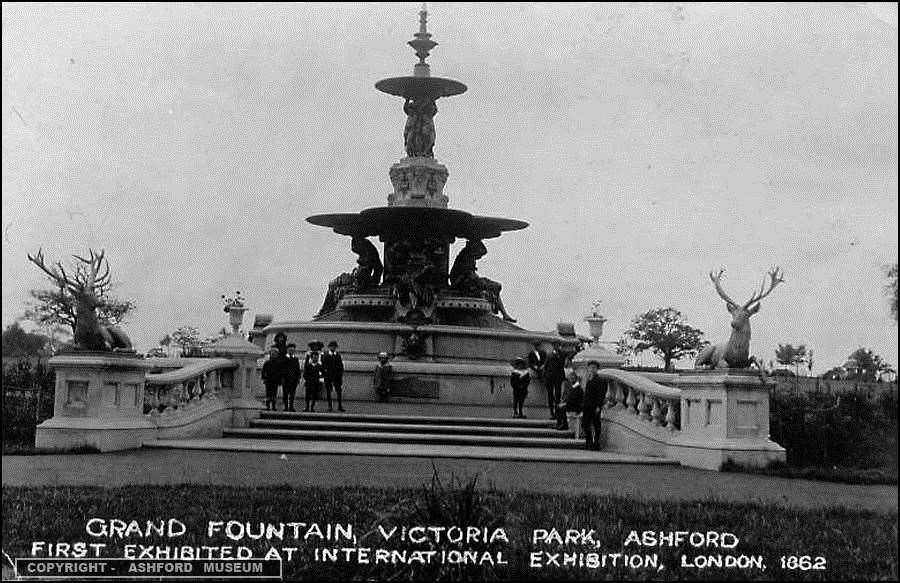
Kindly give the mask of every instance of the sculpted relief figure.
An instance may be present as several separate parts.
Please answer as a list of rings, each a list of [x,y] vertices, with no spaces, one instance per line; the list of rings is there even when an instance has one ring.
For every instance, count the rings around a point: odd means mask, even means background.
[[[457,256],[450,272],[450,288],[463,295],[473,297],[481,297],[490,301],[495,314],[501,314],[504,320],[511,322],[517,322],[506,311],[500,295],[502,288],[500,283],[484,277],[479,277],[477,273],[477,261],[486,255],[487,251],[481,240],[471,238]]]
[[[61,288],[69,292],[74,300],[75,308],[74,346],[76,350],[134,352],[131,342],[127,335],[118,327],[101,324],[97,314],[97,309],[103,302],[102,296],[110,289],[110,275],[108,262],[104,262],[104,250],[96,253],[91,249],[89,258],[72,255],[79,262],[73,275],[67,273],[61,262],[57,262],[55,266],[46,266],[41,249],[35,256],[27,255],[28,259],[43,271]]]
[[[324,302],[316,316],[317,318],[334,310],[342,297],[348,293],[358,293],[379,285],[383,271],[383,267],[376,247],[366,237],[354,236],[351,242],[351,250],[358,255],[356,267],[349,273],[344,272],[329,283]]]
[[[391,295],[395,302],[396,315],[398,320],[405,321],[411,312],[417,312],[422,318],[430,319],[433,312],[439,271],[436,266],[425,253],[411,253],[406,268],[399,276],[391,290]]]
[[[711,272],[709,275],[719,296],[725,301],[728,310],[732,317],[731,330],[731,335],[727,343],[708,346],[701,351],[695,362],[695,368],[747,368],[757,360],[749,354],[751,331],[749,319],[760,310],[760,301],[771,293],[778,284],[784,282],[783,274],[777,266],[771,269],[767,274],[768,284],[765,278],[759,291],[754,293],[745,304],[740,305],[733,301],[722,289],[720,281],[725,269],[720,269],[718,273]]]
[[[435,128],[433,119],[437,112],[435,101],[431,99],[405,99],[404,110],[408,117],[404,132],[405,149],[408,157],[434,157],[433,148],[435,141]]]

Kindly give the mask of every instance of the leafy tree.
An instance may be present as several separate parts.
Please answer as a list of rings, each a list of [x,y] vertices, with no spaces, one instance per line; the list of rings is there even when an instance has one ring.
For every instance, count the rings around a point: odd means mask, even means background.
[[[893,372],[894,368],[880,356],[868,348],[860,347],[848,356],[848,360],[856,362],[856,372],[850,377],[863,382],[872,382],[884,375]]]
[[[30,290],[32,300],[25,310],[24,317],[45,329],[50,329],[61,326],[67,327],[74,334],[76,320],[75,309],[75,300],[70,291],[64,287],[57,287],[53,289],[41,290]],[[109,325],[117,325],[123,322],[126,316],[135,309],[136,305],[132,300],[121,300],[101,292],[98,296],[100,303],[97,309],[98,319],[103,323]]]
[[[898,298],[900,298],[900,289],[898,289],[898,263],[894,263],[893,265],[885,266],[885,272],[888,282],[884,288],[889,298],[889,303],[892,317],[895,319],[895,324],[898,320]]]
[[[696,355],[699,350],[709,343],[703,339],[703,332],[687,324],[679,310],[670,307],[652,309],[635,317],[631,322],[631,326],[625,333],[619,345],[628,346],[635,355],[649,349],[664,361],[664,366],[668,370],[672,368],[672,363],[683,357]]]
[[[2,357],[24,357],[41,356],[49,345],[50,339],[45,335],[27,332],[20,326],[17,321],[7,327],[2,333]]]
[[[811,351],[807,352],[805,345],[794,346],[791,344],[779,344],[775,351],[776,360],[780,364],[795,367],[795,374],[799,377],[799,369],[800,365],[811,361]]]
[[[169,335],[170,342],[180,347],[182,356],[189,356],[197,352],[201,346],[201,341],[200,334],[197,328],[190,326],[181,326]]]

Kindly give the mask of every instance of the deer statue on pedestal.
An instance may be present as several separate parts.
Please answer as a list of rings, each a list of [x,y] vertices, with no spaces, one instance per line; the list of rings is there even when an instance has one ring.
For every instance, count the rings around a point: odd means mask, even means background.
[[[750,318],[760,310],[760,301],[771,293],[778,284],[784,282],[783,274],[777,266],[769,271],[758,292],[754,292],[750,299],[745,304],[740,305],[733,301],[723,290],[721,286],[721,278],[726,269],[722,268],[716,273],[710,272],[709,276],[713,283],[718,294],[726,303],[727,308],[732,317],[731,328],[731,335],[727,343],[707,346],[699,354],[695,362],[695,368],[748,368],[754,362],[761,369],[760,364],[749,353],[750,339],[751,335]]]
[[[46,266],[41,248],[35,256],[27,255],[28,259],[48,275],[61,289],[69,292],[74,300],[75,323],[74,328],[74,345],[77,350],[133,352],[131,341],[125,333],[117,327],[101,324],[98,318],[97,309],[102,303],[102,296],[110,287],[110,275],[108,261],[104,263],[104,250],[96,253],[91,249],[89,258],[72,255],[78,262],[74,273],[70,277],[60,261],[54,266]]]

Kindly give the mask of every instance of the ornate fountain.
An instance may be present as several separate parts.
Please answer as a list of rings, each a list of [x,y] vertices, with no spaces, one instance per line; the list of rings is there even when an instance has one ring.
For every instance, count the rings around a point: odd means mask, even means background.
[[[518,327],[501,300],[501,284],[478,274],[477,263],[488,251],[483,241],[529,226],[526,222],[514,219],[480,216],[449,207],[449,198],[443,191],[450,172],[434,157],[437,100],[463,94],[468,88],[460,81],[432,76],[426,59],[437,44],[427,29],[427,10],[420,10],[420,29],[408,43],[419,57],[411,76],[392,77],[375,83],[377,90],[402,98],[407,119],[403,133],[406,156],[390,168],[389,174],[393,187],[385,205],[356,212],[310,216],[307,221],[350,238],[350,250],[358,256],[355,268],[336,277],[329,284],[323,304],[311,322],[273,322],[255,337],[267,345],[279,330],[302,347],[313,338],[339,341],[350,371],[357,367],[360,379],[347,383],[357,398],[369,398],[371,373],[377,353],[384,350],[397,356],[394,369],[410,380],[409,397],[464,403],[507,402],[508,361],[527,353],[533,342],[573,344],[577,341],[551,333],[531,332]],[[451,263],[450,247],[457,240],[467,241]],[[372,238],[384,245],[382,255]]]

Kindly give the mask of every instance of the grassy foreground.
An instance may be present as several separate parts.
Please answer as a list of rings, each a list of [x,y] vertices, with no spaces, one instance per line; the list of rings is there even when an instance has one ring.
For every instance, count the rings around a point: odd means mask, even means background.
[[[247,546],[259,557],[269,549],[293,546],[299,549],[291,561],[284,561],[284,575],[287,580],[520,580],[524,579],[639,580],[852,580],[897,579],[897,515],[842,509],[798,510],[752,504],[650,502],[610,496],[533,494],[480,489],[475,482],[443,484],[436,478],[421,489],[379,489],[352,487],[331,489],[279,487],[251,488],[182,485],[175,486],[3,488],[2,549],[11,557],[29,557],[32,541],[107,543],[104,556],[121,556],[125,544],[188,546],[215,545]],[[465,549],[502,554],[508,564],[360,564],[356,561],[331,563],[314,561],[314,548],[348,547],[346,542],[333,543],[316,540],[233,540],[206,537],[207,522],[232,520],[254,523],[305,522],[352,524],[358,547],[417,550]],[[375,526],[475,526],[504,529],[510,542],[457,544],[384,541]],[[175,518],[187,525],[187,533],[177,538],[93,538],[86,533],[86,521],[92,517],[144,522]],[[623,546],[630,531],[721,531],[735,534],[740,541],[735,548],[653,547]],[[652,567],[531,567],[531,552],[657,555],[663,570]],[[761,556],[767,568],[711,568],[681,567],[682,557],[719,554]],[[532,543],[533,530],[594,529],[597,546]],[[825,570],[792,570],[781,568],[782,555],[824,557]]]

